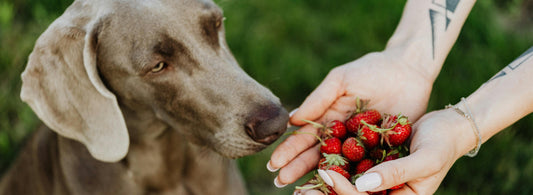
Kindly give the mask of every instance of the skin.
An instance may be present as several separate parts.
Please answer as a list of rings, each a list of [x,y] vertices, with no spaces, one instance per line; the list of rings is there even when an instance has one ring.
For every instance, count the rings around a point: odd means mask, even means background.
[[[409,117],[410,121],[416,121],[422,116],[426,109],[432,85],[436,78],[446,57],[458,36],[462,26],[475,1],[471,0],[453,1],[446,5],[442,5],[433,1],[409,0],[406,4],[402,18],[396,30],[390,39],[384,51],[368,54],[359,59],[333,69],[319,86],[310,94],[291,118],[291,124],[298,126],[306,125],[300,119],[319,121],[344,120],[350,110],[355,110],[354,97],[371,100],[369,107],[384,113],[401,113]],[[305,134],[296,134],[291,136],[278,146],[273,153],[269,162],[269,166],[274,169],[280,169],[277,179],[281,184],[290,184],[314,168],[320,156],[315,146],[317,142],[313,137]],[[422,180],[437,168],[433,167],[429,161],[425,161],[424,151],[434,151],[431,146],[425,145],[419,147],[418,140],[433,140],[429,135],[420,136],[415,128],[411,148],[412,154],[400,160],[383,163],[368,171],[379,173],[383,179],[383,184],[377,190],[386,189],[402,182],[398,181]],[[334,180],[335,188],[348,194],[357,192],[347,181]],[[420,174],[404,177],[409,173],[400,168],[403,161],[408,161],[412,169],[423,167],[429,171],[416,172]],[[297,131],[316,133],[316,130],[308,124]],[[444,153],[436,158],[445,158],[449,159],[461,155]],[[423,189],[424,182],[420,182],[412,184]],[[444,161],[448,163],[442,167],[449,168],[453,162]],[[455,141],[451,138],[443,147]],[[449,116],[455,119],[462,119],[457,116]],[[435,176],[437,182],[443,179]],[[335,173],[330,173],[331,177],[336,177]],[[305,193],[317,193],[312,190]],[[442,150],[442,145],[437,151]]]

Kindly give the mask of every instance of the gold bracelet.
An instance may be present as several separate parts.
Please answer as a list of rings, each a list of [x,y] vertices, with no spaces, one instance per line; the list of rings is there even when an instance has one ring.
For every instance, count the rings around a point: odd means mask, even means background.
[[[466,110],[466,112],[462,111],[461,109],[454,105],[448,104],[450,105],[445,106],[446,109],[451,108],[453,108],[456,112],[469,120],[472,127],[477,137],[477,144],[475,148],[468,152],[468,153],[464,155],[470,157],[475,157],[479,151],[481,146],[482,140],[480,132],[474,118],[473,118],[468,106],[464,97],[462,97],[461,100]]]

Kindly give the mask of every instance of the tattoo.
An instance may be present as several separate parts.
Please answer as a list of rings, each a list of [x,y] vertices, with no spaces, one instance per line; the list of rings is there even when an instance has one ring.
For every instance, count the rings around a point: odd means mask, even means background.
[[[433,60],[435,57],[435,50],[436,38],[442,33],[446,31],[451,21],[453,14],[455,11],[460,0],[431,0],[434,7],[429,9],[429,13],[432,30],[432,52]]]
[[[531,58],[533,57],[533,47],[531,47],[525,52],[508,65],[501,71],[491,78],[487,83],[498,78],[502,77],[506,75],[510,72],[516,69],[526,61]]]

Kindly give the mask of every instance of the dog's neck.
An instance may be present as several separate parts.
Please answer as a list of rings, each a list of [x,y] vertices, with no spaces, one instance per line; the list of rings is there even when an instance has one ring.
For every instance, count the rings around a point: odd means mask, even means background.
[[[241,180],[234,162],[205,147],[196,145],[187,140],[178,130],[172,128],[159,120],[151,113],[128,112],[126,108],[122,110],[127,124],[130,137],[130,145],[128,154],[121,162],[124,166],[129,177],[139,186],[144,186],[147,191],[159,194],[173,192],[181,192],[185,187],[188,192],[192,191],[201,194],[215,194],[226,191],[229,184]]]

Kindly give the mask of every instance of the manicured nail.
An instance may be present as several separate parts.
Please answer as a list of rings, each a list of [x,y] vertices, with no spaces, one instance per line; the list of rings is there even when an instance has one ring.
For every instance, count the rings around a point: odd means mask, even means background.
[[[277,169],[272,167],[271,164],[270,159],[267,163],[266,167],[268,171],[273,172],[275,172],[279,170],[279,168],[277,168]]]
[[[292,117],[297,110],[298,112],[298,108],[295,109],[294,109],[289,113],[289,117]]]
[[[334,187],[333,181],[332,180],[329,175],[328,175],[326,171],[319,169],[318,168],[318,173],[319,175],[326,184],[332,187]]]
[[[355,181],[356,187],[359,190],[357,191],[363,192],[367,191],[372,190],[378,187],[382,184],[382,179],[379,173],[369,173],[362,176]]]
[[[296,191],[292,194],[295,195],[301,195],[300,192],[296,192]]]
[[[279,181],[278,177],[277,176],[274,180],[274,185],[278,188],[282,188],[288,185],[286,184],[281,184]]]

